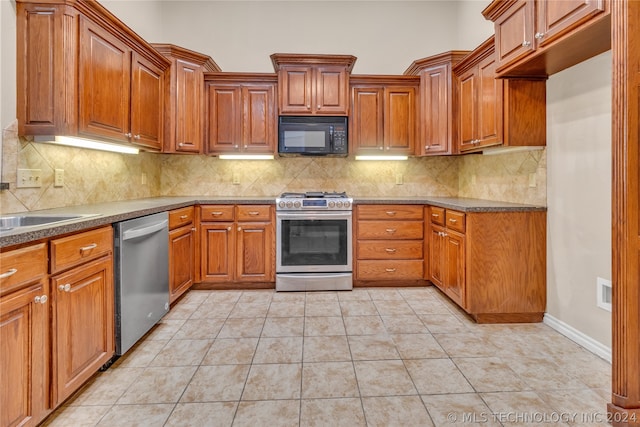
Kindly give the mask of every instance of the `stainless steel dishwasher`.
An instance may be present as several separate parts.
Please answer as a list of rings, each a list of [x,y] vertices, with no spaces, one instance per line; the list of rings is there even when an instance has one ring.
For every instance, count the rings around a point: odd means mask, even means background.
[[[116,356],[123,355],[169,311],[168,235],[168,212],[163,212],[114,224],[114,248],[116,256],[115,268],[116,342]]]

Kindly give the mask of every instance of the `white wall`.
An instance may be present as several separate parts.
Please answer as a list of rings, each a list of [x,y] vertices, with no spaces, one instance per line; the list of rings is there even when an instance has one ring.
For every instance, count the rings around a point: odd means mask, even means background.
[[[136,0],[100,0],[100,3],[134,31],[148,42],[165,42],[163,35],[164,31],[162,24],[162,1]]]
[[[464,0],[455,2],[458,4],[457,14],[458,36],[457,49],[472,50],[494,34],[494,26],[493,21],[485,20],[481,13],[483,9],[489,5],[489,1],[477,0]]]
[[[547,190],[548,212],[547,283],[548,297],[547,312],[555,318],[594,339],[607,347],[611,347],[611,313],[596,307],[596,277],[611,279],[611,78],[612,72],[611,51],[552,76],[547,83],[547,167],[548,171]]]
[[[224,71],[245,72],[274,72],[269,56],[273,53],[307,53],[350,54],[358,57],[353,72],[359,74],[401,74],[416,59],[456,48],[457,32],[456,18],[457,2],[443,1],[164,1],[164,37],[174,43],[210,55]]]

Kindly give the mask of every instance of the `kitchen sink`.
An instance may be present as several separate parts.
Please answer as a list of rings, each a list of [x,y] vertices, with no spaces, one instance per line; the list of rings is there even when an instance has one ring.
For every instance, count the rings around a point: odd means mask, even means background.
[[[15,229],[35,226],[48,225],[61,222],[99,215],[100,214],[71,214],[67,215],[55,214],[33,214],[35,215],[26,214],[24,215],[14,215],[0,216],[0,232]]]

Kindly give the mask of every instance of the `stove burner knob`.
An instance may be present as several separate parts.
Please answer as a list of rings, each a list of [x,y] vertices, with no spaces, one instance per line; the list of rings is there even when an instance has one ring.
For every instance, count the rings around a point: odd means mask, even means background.
[[[285,207],[285,203],[284,201],[280,201],[278,205],[279,205],[280,208],[284,208]]]
[[[330,201],[328,204],[329,209],[330,208],[334,208],[335,207],[335,203],[334,201]]]
[[[344,203],[344,207],[347,208],[349,208],[351,204],[349,201],[345,201]]]
[[[293,207],[293,203],[291,201],[287,201],[286,203],[286,207],[288,208],[292,208]]]
[[[300,208],[301,206],[301,202],[299,201],[295,201],[293,205],[295,209],[296,208]]]
[[[336,203],[336,207],[339,208],[341,208],[343,206],[343,202],[341,201],[337,201]]]

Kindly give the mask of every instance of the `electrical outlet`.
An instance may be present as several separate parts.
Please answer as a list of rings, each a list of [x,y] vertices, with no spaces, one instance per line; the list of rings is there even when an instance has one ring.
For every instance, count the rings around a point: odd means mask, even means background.
[[[612,312],[612,281],[599,277],[597,277],[597,306],[607,311]]]
[[[141,185],[146,185],[147,183],[147,174],[143,172],[141,175]]]
[[[17,188],[38,188],[42,187],[42,169],[18,169],[17,174]]]
[[[55,169],[54,174],[54,187],[63,187],[64,185],[64,170],[62,169]]]
[[[241,184],[240,183],[240,177],[238,173],[234,172],[232,176],[232,184],[237,185]]]
[[[403,174],[399,173],[397,173],[395,179],[395,184],[398,185],[402,185],[403,183]]]
[[[535,173],[531,173],[528,175],[529,183],[529,187],[535,188],[537,185],[536,179],[536,175]]]

